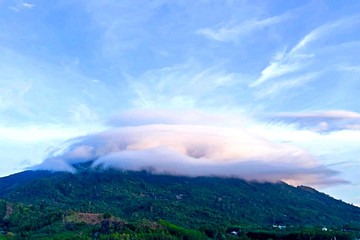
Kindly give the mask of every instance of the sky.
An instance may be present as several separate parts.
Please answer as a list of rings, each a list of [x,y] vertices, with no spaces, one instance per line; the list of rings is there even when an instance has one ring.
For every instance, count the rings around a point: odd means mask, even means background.
[[[92,160],[94,166],[111,167],[134,170],[149,169],[158,174],[169,174],[189,176],[207,176],[236,177],[260,181],[285,181],[293,185],[306,184],[344,201],[360,206],[360,107],[359,103],[360,79],[360,1],[304,0],[245,1],[228,0],[170,1],[166,0],[106,1],[81,0],[77,1],[0,0],[0,177],[28,169],[46,169],[75,172],[71,164]]]

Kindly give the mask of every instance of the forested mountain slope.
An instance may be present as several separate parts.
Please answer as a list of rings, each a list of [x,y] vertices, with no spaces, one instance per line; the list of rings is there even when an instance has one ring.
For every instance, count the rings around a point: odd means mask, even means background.
[[[0,179],[0,198],[10,202],[28,204],[44,207],[85,212],[109,212],[117,217],[131,221],[142,219],[148,219],[152,221],[163,219],[184,227],[198,228],[205,225],[245,225],[268,226],[275,224],[291,226],[341,226],[348,224],[360,222],[360,209],[356,207],[332,198],[309,187],[295,187],[282,183],[273,184],[267,183],[247,182],[239,179],[206,177],[193,178],[151,174],[146,172],[124,172],[112,170],[82,170],[75,174],[58,172],[34,171],[27,171]]]

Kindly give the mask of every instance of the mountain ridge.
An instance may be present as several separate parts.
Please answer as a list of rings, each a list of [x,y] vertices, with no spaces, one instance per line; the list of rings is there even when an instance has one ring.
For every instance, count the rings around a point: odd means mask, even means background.
[[[54,207],[61,209],[72,209],[76,211],[95,212],[110,212],[116,216],[126,219],[133,220],[145,218],[154,221],[164,219],[184,227],[194,226],[226,224],[254,224],[260,226],[268,226],[274,224],[305,226],[315,225],[338,226],[354,223],[360,221],[360,209],[344,202],[333,198],[312,188],[304,186],[294,187],[282,182],[276,183],[268,183],[248,182],[240,179],[209,177],[198,177],[194,178],[164,175],[155,175],[144,171],[140,172],[109,170],[85,170],[74,174],[62,172],[36,171],[27,171],[6,177],[0,179],[0,198],[10,202]]]

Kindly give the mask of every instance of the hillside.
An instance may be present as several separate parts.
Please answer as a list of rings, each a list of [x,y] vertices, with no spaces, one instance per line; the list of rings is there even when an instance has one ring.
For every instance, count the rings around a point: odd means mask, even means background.
[[[84,170],[76,174],[40,171],[27,171],[0,179],[0,199],[13,203],[20,203],[28,205],[81,212],[110,212],[116,217],[130,221],[136,221],[140,219],[147,219],[151,221],[157,221],[163,219],[183,227],[199,229],[204,226],[233,225],[252,225],[267,228],[273,224],[291,226],[339,226],[360,222],[360,209],[353,206],[332,198],[309,187],[294,187],[281,182],[276,184],[249,182],[238,179],[204,177],[192,178],[161,175],[153,175],[146,172],[123,172],[112,170],[103,171],[97,170]]]

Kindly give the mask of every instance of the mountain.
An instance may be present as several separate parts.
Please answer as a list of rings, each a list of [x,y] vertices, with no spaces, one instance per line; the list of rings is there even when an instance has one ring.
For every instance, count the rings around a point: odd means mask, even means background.
[[[276,183],[268,183],[248,182],[243,180],[230,178],[202,177],[193,178],[164,175],[155,175],[144,171],[140,172],[108,170],[90,170],[85,168],[75,174],[60,172],[36,171],[27,171],[6,177],[0,179],[0,199],[3,199],[3,209],[0,213],[0,219],[6,217],[6,204],[19,207],[13,209],[31,208],[54,213],[51,218],[57,219],[61,215],[58,211],[82,214],[109,213],[117,219],[124,221],[134,222],[144,219],[156,223],[163,221],[169,222],[185,229],[196,229],[213,228],[221,226],[242,226],[268,229],[275,225],[283,225],[295,228],[320,226],[335,227],[349,226],[360,223],[360,208],[351,205],[319,192],[312,188],[304,186],[294,187],[282,182]],[[25,211],[18,210],[20,215]]]
[[[205,224],[219,224],[224,223],[237,224],[241,223],[263,225],[277,224],[288,225],[318,225],[337,226],[360,221],[360,209],[356,207],[330,197],[311,188],[303,186],[295,187],[282,183],[267,183],[247,182],[239,179],[207,177],[199,177],[195,178],[161,175],[155,175],[145,172],[123,172],[112,170],[86,170],[75,174],[59,172],[35,171],[27,171],[0,179],[0,198],[12,202],[43,205],[64,209],[92,212],[110,212],[119,217],[132,220],[142,218],[153,220],[164,219],[183,226],[199,226]]]

